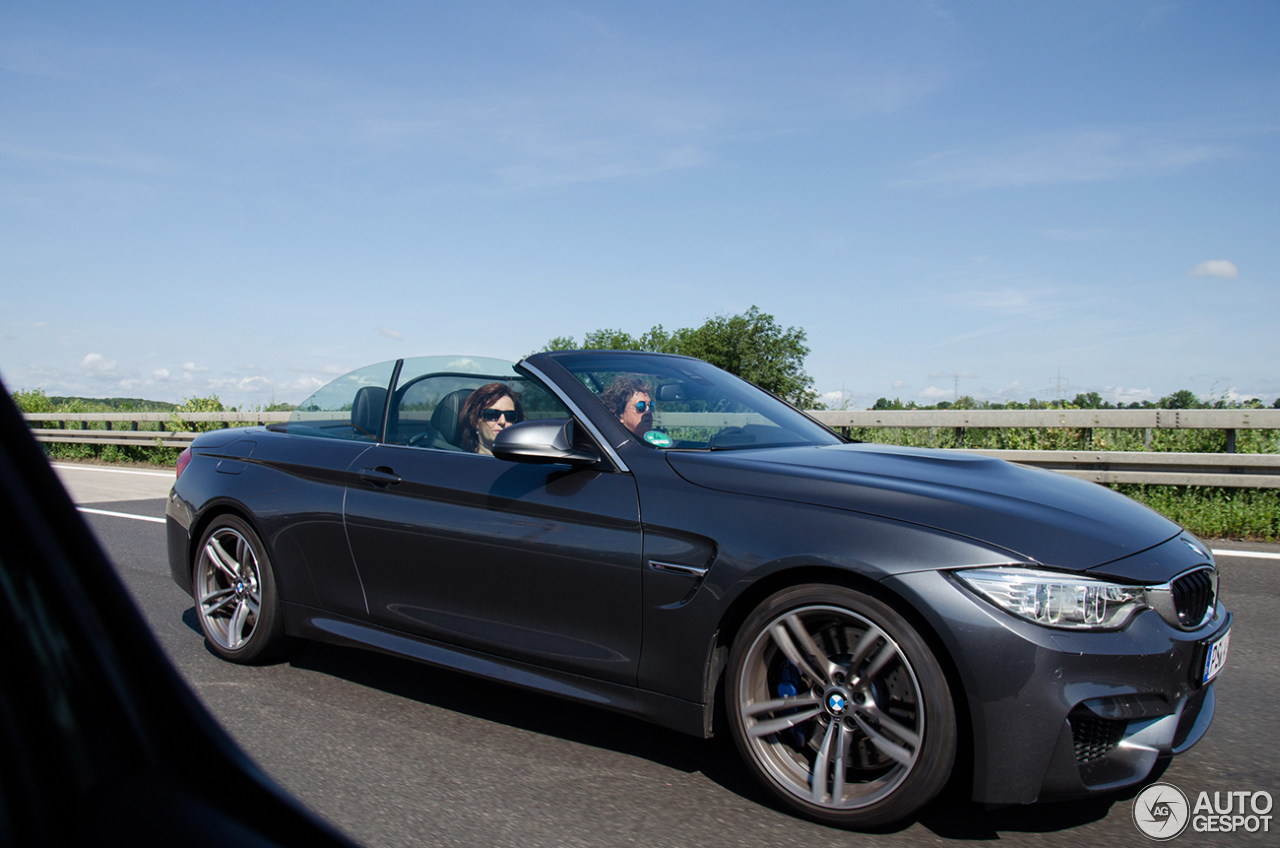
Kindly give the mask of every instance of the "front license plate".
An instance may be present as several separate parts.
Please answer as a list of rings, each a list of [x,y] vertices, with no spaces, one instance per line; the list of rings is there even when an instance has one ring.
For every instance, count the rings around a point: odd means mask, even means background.
[[[1206,684],[1212,680],[1224,667],[1228,653],[1230,634],[1229,630],[1228,632],[1207,646],[1206,660],[1201,683]]]

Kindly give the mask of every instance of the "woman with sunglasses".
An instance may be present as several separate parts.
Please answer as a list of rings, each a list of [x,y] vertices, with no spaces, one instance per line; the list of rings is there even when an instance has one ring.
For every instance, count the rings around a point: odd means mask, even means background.
[[[649,382],[636,375],[625,374],[617,377],[609,387],[599,394],[599,399],[618,419],[620,423],[636,436],[641,437],[653,428],[653,403],[651,399]]]
[[[512,424],[523,420],[523,412],[518,394],[503,383],[494,382],[484,385],[472,392],[459,411],[461,435],[461,447],[466,451],[491,455],[493,442],[499,432]]]

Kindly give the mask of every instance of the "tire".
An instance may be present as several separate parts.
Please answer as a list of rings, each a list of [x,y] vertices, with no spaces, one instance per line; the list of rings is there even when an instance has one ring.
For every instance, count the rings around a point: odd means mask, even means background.
[[[878,599],[842,587],[816,584],[796,586],[776,593],[761,604],[745,622],[731,650],[726,691],[730,726],[740,754],[761,783],[787,807],[820,823],[851,829],[880,828],[911,817],[946,786],[955,760],[957,741],[955,708],[943,669],[925,642],[903,616]]]
[[[223,659],[242,664],[258,663],[279,657],[293,644],[285,635],[280,602],[271,565],[262,542],[248,523],[235,515],[223,515],[213,520],[203,535],[196,556],[192,583],[198,620],[209,648]]]

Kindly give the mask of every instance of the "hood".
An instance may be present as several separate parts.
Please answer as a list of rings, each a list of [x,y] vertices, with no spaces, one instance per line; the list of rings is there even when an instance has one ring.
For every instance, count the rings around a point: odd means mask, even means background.
[[[707,488],[839,508],[927,526],[993,545],[1046,565],[1078,570],[1094,567],[1144,550],[1176,536],[1181,529],[1163,516],[1107,488],[1051,471],[1023,467],[979,454],[864,444],[705,452],[667,452],[668,463],[684,480]]]

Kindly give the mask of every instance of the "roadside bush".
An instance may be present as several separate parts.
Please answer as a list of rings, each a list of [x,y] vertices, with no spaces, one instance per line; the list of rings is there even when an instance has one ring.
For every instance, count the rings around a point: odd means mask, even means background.
[[[1268,541],[1276,541],[1280,536],[1280,490],[1113,484],[1111,488],[1161,513],[1196,535],[1208,538],[1223,538]]]

